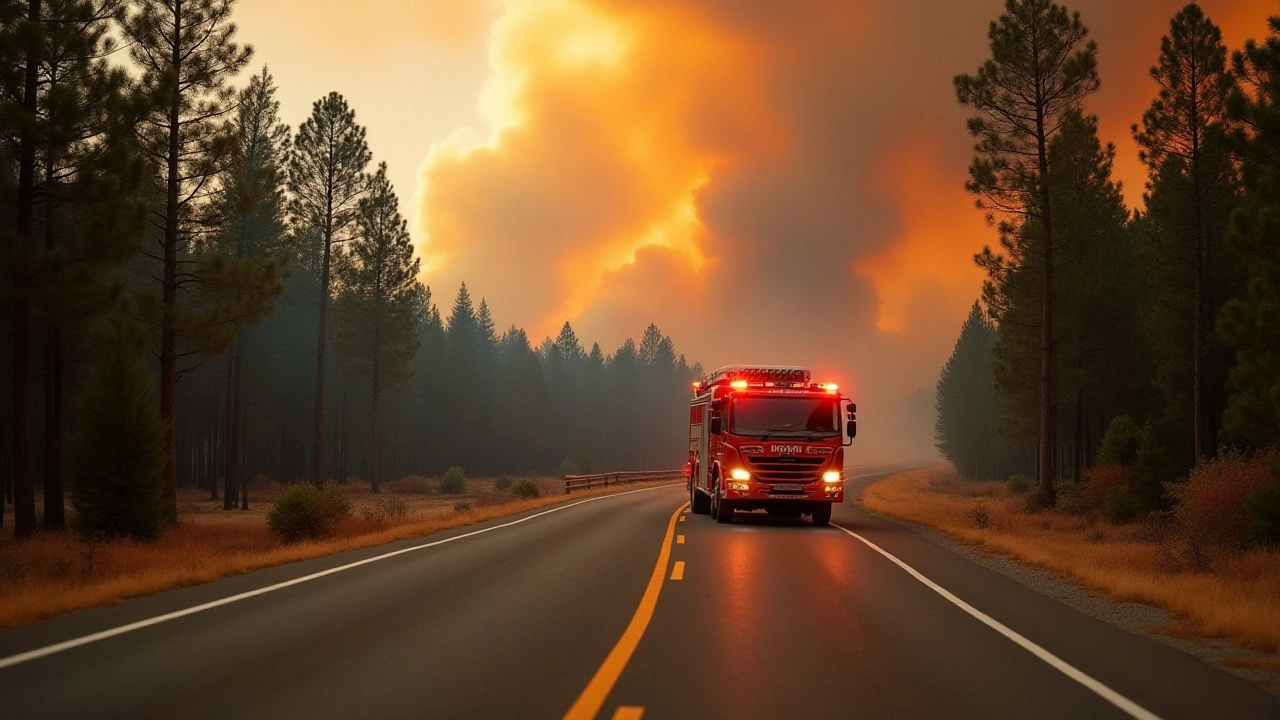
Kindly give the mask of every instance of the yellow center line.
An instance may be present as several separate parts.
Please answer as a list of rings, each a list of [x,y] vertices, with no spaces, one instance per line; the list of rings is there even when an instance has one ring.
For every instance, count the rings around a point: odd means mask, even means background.
[[[685,567],[685,561],[676,561],[674,564],[670,579],[674,581],[682,580]]]
[[[635,706],[619,706],[612,717],[612,720],[642,720],[644,712],[644,708]]]
[[[596,717],[642,638],[652,617],[665,577],[665,572],[670,556],[675,523],[683,518],[682,513],[689,504],[685,502],[670,518],[653,572],[636,611],[624,632],[575,702],[564,716],[564,720],[592,720]]]
[[[685,536],[682,534],[676,536],[676,544],[684,544],[685,542]]]

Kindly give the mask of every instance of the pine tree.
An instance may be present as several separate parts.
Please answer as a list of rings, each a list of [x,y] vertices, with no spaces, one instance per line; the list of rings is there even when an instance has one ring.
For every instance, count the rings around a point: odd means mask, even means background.
[[[991,57],[972,75],[960,75],[953,79],[958,101],[977,113],[968,120],[968,130],[977,140],[967,189],[978,196],[978,205],[993,223],[999,216],[1002,240],[1011,256],[1001,256],[988,249],[977,259],[991,277],[987,294],[1007,297],[1024,289],[1011,287],[1007,281],[1033,268],[1039,278],[1024,291],[1039,293],[1039,494],[1042,504],[1051,505],[1055,500],[1056,435],[1054,317],[1055,226],[1052,217],[1053,204],[1047,177],[1049,169],[1048,146],[1067,111],[1079,108],[1084,98],[1098,88],[1096,44],[1086,40],[1088,33],[1079,16],[1048,0],[1007,0],[1004,14],[989,27]],[[1021,224],[1030,224],[1042,239],[1037,257],[1020,257],[1013,245],[1019,242]]]
[[[5,51],[4,91],[0,115],[8,145],[14,148],[14,167],[4,169],[16,177],[16,183],[6,176],[6,204],[13,209],[12,219],[0,237],[0,259],[5,272],[5,300],[12,317],[14,414],[14,491],[15,535],[23,538],[36,530],[34,498],[34,453],[32,433],[31,389],[33,369],[33,334],[36,281],[41,272],[44,259],[35,235],[34,219],[36,200],[36,150],[40,131],[38,113],[39,104],[38,73],[43,50],[41,2],[31,0],[24,9],[16,3],[5,3],[0,34],[0,45]]]
[[[103,57],[115,47],[108,33],[111,14],[122,4],[117,0],[49,0],[33,3],[7,2],[0,7],[0,133],[7,148],[14,148],[11,183],[0,181],[4,220],[0,234],[0,286],[15,320],[15,372],[26,379],[15,378],[15,487],[19,500],[15,515],[20,536],[34,529],[30,433],[31,344],[38,324],[44,335],[45,438],[44,455],[45,527],[60,528],[64,525],[62,471],[64,332],[90,320],[109,303],[110,288],[102,273],[135,253],[142,215],[139,191],[143,176],[135,145],[130,141],[135,104],[124,71],[111,68]]]
[[[326,477],[324,463],[325,364],[328,308],[331,295],[331,267],[334,247],[348,239],[347,230],[357,217],[359,201],[367,185],[365,171],[371,156],[367,145],[365,128],[355,123],[355,113],[340,94],[333,92],[313,104],[312,115],[299,127],[290,164],[289,189],[293,197],[289,207],[300,252],[308,257],[301,264],[318,268],[319,310],[317,336],[315,406],[312,465],[312,480],[318,487]]]
[[[481,333],[475,307],[465,281],[460,286],[450,313],[446,328],[444,407],[442,408],[444,461],[446,466],[461,465],[474,470],[475,431],[479,424],[481,412],[477,402],[480,392],[479,350]]]
[[[613,354],[606,367],[606,381],[612,405],[617,408],[637,408],[644,393],[641,375],[642,362],[634,339],[628,338]],[[608,452],[616,466],[622,469],[638,469],[642,463],[637,444],[632,439],[638,437],[643,425],[637,412],[624,412],[616,416],[616,431],[611,437]]]
[[[938,451],[951,462],[962,476],[971,479],[986,479],[995,477],[998,472],[994,456],[999,440],[1001,397],[996,393],[993,373],[994,351],[997,335],[996,327],[985,318],[976,302],[964,323],[952,354],[943,368],[936,390],[936,406],[935,437]]]
[[[289,144],[289,128],[279,121],[279,103],[273,78],[265,66],[240,93],[237,115],[232,122],[232,156],[222,172],[215,208],[222,229],[217,238],[218,248],[237,259],[256,258],[269,261],[285,261],[284,242],[286,231],[284,213],[285,162]],[[242,333],[234,340],[227,359],[226,384],[226,421],[224,445],[224,509],[234,509],[238,500],[242,509],[248,510],[248,489],[244,468],[245,384],[245,338]]]
[[[219,256],[202,257],[194,248],[212,228],[204,218],[223,161],[230,155],[234,140],[227,130],[226,116],[236,107],[235,91],[228,81],[247,64],[253,48],[235,43],[236,26],[230,21],[233,0],[139,0],[120,23],[133,62],[143,71],[142,85],[152,100],[151,110],[137,128],[141,145],[161,170],[155,194],[165,200],[155,214],[158,250],[148,255],[160,263],[158,306],[143,307],[159,330],[160,410],[165,426],[165,455],[164,494],[169,522],[176,522],[176,385],[179,374],[179,335],[210,336],[192,338],[200,354],[225,348],[234,336],[233,319],[261,316],[270,305],[245,311],[222,304],[213,295],[231,285],[265,284],[267,298],[273,298],[274,272],[264,276]],[[202,292],[201,300],[184,308],[179,296],[192,286]],[[239,277],[242,269],[254,277]]]
[[[1158,380],[1166,398],[1166,415],[1181,427],[1180,436],[1190,439],[1195,458],[1201,458],[1216,444],[1216,416],[1222,411],[1221,388],[1230,358],[1211,358],[1211,320],[1227,297],[1235,293],[1238,273],[1221,247],[1227,218],[1235,202],[1235,178],[1222,133],[1226,99],[1235,83],[1226,67],[1227,52],[1218,29],[1193,2],[1172,17],[1169,34],[1162,38],[1160,56],[1149,72],[1160,90],[1133,133],[1149,172],[1146,204],[1150,246],[1147,274],[1153,278],[1155,295],[1147,315],[1162,362]]]
[[[1237,350],[1236,361],[1230,372],[1231,397],[1224,418],[1224,433],[1233,441],[1260,447],[1280,441],[1280,15],[1268,19],[1270,34],[1262,43],[1250,39],[1233,57],[1233,69],[1242,86],[1229,98],[1228,113],[1236,128],[1232,140],[1242,163],[1243,202],[1231,219],[1227,242],[1243,259],[1248,273],[1247,291],[1224,306],[1217,320],[1217,332]]]
[[[1062,126],[1051,142],[1049,183],[1055,197],[1055,219],[1060,245],[1058,338],[1062,362],[1057,391],[1060,404],[1072,424],[1061,429],[1059,439],[1071,451],[1063,456],[1071,462],[1074,480],[1079,483],[1083,468],[1089,464],[1108,420],[1117,414],[1133,411],[1145,398],[1149,375],[1144,349],[1138,341],[1136,308],[1142,298],[1143,285],[1133,279],[1138,275],[1129,215],[1118,183],[1113,180],[1114,146],[1100,143],[1096,118],[1073,110],[1065,114]]]
[[[387,176],[387,165],[381,162],[370,182],[368,191],[359,201],[353,240],[339,254],[333,270],[338,288],[338,348],[350,373],[370,380],[370,433],[369,474],[373,493],[380,493],[379,402],[383,390],[403,382],[408,376],[408,365],[418,348],[414,304],[419,298],[416,280],[419,267],[405,222],[398,211],[398,200]]]
[[[160,534],[166,522],[167,511],[161,495],[165,463],[164,432],[146,360],[146,336],[121,316],[116,316],[100,343],[82,398],[76,433],[70,437],[70,473],[75,529],[84,536],[128,536],[152,538]]]
[[[511,448],[510,456],[496,459],[508,463],[499,470],[510,472],[528,472],[545,468],[547,462],[541,456],[549,429],[547,414],[549,400],[541,364],[524,331],[512,325],[499,340],[498,398],[502,401],[502,411],[496,417],[496,437]]]

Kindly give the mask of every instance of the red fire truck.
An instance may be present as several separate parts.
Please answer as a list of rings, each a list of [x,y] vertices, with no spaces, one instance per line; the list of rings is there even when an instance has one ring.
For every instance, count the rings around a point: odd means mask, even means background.
[[[714,371],[693,386],[694,395],[690,404],[688,484],[692,512],[711,515],[721,523],[732,523],[735,512],[763,509],[771,514],[797,517],[810,514],[815,525],[829,524],[833,505],[844,501],[843,448],[849,445],[856,434],[855,405],[832,383],[812,383],[809,370],[799,367],[759,366],[727,366]]]

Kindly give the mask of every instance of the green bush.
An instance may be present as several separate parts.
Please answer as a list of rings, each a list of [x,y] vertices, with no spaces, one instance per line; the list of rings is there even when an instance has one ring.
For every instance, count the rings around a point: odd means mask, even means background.
[[[505,475],[500,475],[495,478],[494,484],[496,489],[503,490],[511,488],[514,482],[512,477]]]
[[[1007,481],[1006,485],[1009,492],[1014,495],[1020,495],[1029,491],[1032,485],[1031,479],[1026,475],[1019,473],[1011,476]]]
[[[513,483],[512,490],[517,497],[524,498],[537,498],[540,494],[540,487],[533,479],[525,478]]]
[[[459,466],[453,466],[446,470],[441,479],[440,484],[440,492],[447,494],[460,494],[466,491],[466,482],[465,472],[463,468]]]
[[[580,473],[579,465],[572,459],[566,458],[558,467],[555,474],[558,476],[576,475]]]
[[[1102,509],[1103,516],[1114,524],[1124,524],[1136,518],[1144,510],[1141,501],[1131,488],[1127,485],[1116,485],[1107,490]]]
[[[267,518],[269,530],[284,542],[294,542],[331,535],[338,520],[351,512],[351,506],[342,489],[331,481],[318,488],[310,482],[289,487],[277,498]]]
[[[1112,419],[1103,438],[1097,465],[1117,465],[1127,467],[1133,467],[1137,459],[1139,449],[1143,441],[1143,431],[1130,415],[1121,415]]]
[[[1248,541],[1251,545],[1272,546],[1280,546],[1280,459],[1271,464],[1270,469],[1273,479],[1260,487],[1247,502],[1249,520]]]
[[[1127,468],[1132,475],[1124,482],[1129,486],[1141,512],[1169,509],[1170,502],[1164,491],[1165,484],[1176,479],[1176,472],[1165,448],[1160,444],[1153,426],[1149,421],[1140,428],[1129,415],[1122,415],[1112,420],[1103,439],[1098,461],[1098,467]],[[1098,495],[1093,501],[1105,500],[1105,495]]]
[[[1144,426],[1134,465],[1134,489],[1143,510],[1168,510],[1171,506],[1171,499],[1164,492],[1165,483],[1172,482],[1178,478],[1166,450],[1159,442],[1152,424],[1148,422]]]
[[[163,428],[145,355],[146,336],[120,316],[105,333],[85,386],[79,411],[77,431],[68,440],[68,474],[71,502],[74,509],[71,526],[83,536],[156,538],[162,531],[166,516],[161,496],[164,469]]]

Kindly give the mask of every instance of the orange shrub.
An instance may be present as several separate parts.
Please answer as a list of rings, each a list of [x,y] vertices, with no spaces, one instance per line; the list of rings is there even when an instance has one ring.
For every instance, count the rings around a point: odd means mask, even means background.
[[[1080,497],[1081,504],[1088,510],[1101,510],[1104,506],[1109,492],[1116,487],[1132,487],[1134,475],[1132,469],[1118,465],[1099,465],[1085,470],[1084,485]]]
[[[1276,457],[1276,452],[1272,450],[1251,457],[1231,450],[1217,458],[1201,462],[1191,472],[1189,480],[1173,487],[1171,491],[1177,501],[1175,515],[1182,531],[1194,549],[1215,548],[1234,551],[1244,549],[1249,523],[1247,502],[1265,484],[1274,479],[1268,466]]]

